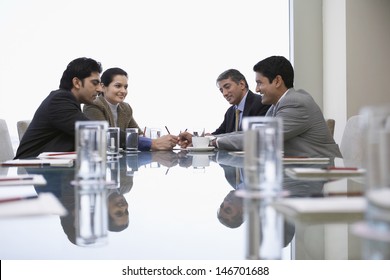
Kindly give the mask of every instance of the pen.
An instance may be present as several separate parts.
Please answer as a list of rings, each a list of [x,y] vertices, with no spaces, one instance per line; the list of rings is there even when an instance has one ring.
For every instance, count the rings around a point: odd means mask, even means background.
[[[168,128],[167,127],[166,125],[165,127],[167,131],[169,135],[170,133],[170,132]]]
[[[331,197],[340,196],[354,197],[357,196],[362,196],[365,194],[362,192],[330,192],[326,193],[315,193],[310,195],[310,197],[315,198]]]
[[[0,203],[4,203],[16,201],[25,200],[38,198],[38,196],[34,195],[36,196],[17,197],[14,197],[10,198],[0,199]]]
[[[31,180],[35,178],[31,177],[22,177],[18,178],[14,177],[16,178],[0,178],[0,182],[12,181],[27,180]]]
[[[76,154],[76,152],[61,152],[57,153],[53,153],[47,155],[49,156],[53,156],[66,155]]]
[[[359,169],[355,167],[340,167],[331,166],[327,167],[324,167],[321,169],[330,171],[332,170],[336,170],[353,171],[355,171]]]
[[[50,166],[50,163],[1,163],[0,166],[7,167],[17,166],[30,167],[37,167]]]

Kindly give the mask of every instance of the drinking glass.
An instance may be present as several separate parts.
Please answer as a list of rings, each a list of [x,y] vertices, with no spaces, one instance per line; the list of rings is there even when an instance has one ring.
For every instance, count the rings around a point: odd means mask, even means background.
[[[265,194],[270,195],[275,195],[282,189],[283,171],[283,160],[282,156],[283,152],[283,144],[282,119],[271,117],[247,117],[243,119],[244,139],[244,144],[245,156],[244,160],[245,172],[245,180],[246,190],[251,191],[260,191]]]
[[[357,230],[364,239],[364,249],[363,254],[366,259],[387,259],[390,255],[388,248],[390,248],[390,104],[377,106],[367,106],[361,109],[360,116],[360,127],[363,132],[364,141],[363,166],[366,170],[366,188],[365,193],[367,204],[365,215],[365,221],[364,230]]]
[[[76,180],[105,180],[106,156],[107,129],[108,125],[107,121],[77,121],[75,124],[77,160],[76,161]]]
[[[138,150],[138,138],[139,140],[138,129],[136,128],[127,128],[126,131],[126,151],[129,152],[137,152]]]
[[[107,157],[111,158],[116,157],[119,155],[120,132],[120,128],[118,127],[109,127],[107,131]]]

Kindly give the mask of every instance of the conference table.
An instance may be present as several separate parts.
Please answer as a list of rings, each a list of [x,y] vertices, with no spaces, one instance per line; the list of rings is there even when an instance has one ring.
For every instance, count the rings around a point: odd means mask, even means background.
[[[100,259],[111,260],[247,260],[252,245],[248,243],[251,227],[248,217],[245,213],[245,205],[260,198],[245,198],[245,182],[243,182],[244,156],[230,152],[216,150],[204,152],[194,152],[179,149],[171,151],[141,152],[127,154],[122,152],[119,158],[107,162],[107,176],[116,184],[110,184],[104,192],[107,199],[108,230],[104,244],[77,244],[76,238],[75,199],[75,167],[0,167],[0,174],[42,174],[47,181],[47,185],[39,186],[34,185],[19,187],[25,191],[38,194],[51,193],[56,197],[68,214],[62,215],[50,213],[43,215],[20,215],[0,217],[0,259],[7,260],[31,259],[46,260],[95,260]],[[281,259],[326,259],[341,260],[362,258],[363,242],[351,229],[357,222],[364,220],[364,213],[360,211],[338,215],[312,215],[308,213],[303,215],[277,211],[283,218],[283,239]],[[332,194],[337,193],[345,199],[363,191],[363,181],[361,177],[347,178],[322,178],[307,180],[297,179],[284,175],[283,187],[284,197],[295,199],[308,199],[312,201],[322,201]],[[224,212],[229,216],[233,210],[241,213],[242,220],[235,225],[228,219],[219,218],[221,213],[220,207],[232,202],[233,206]]]

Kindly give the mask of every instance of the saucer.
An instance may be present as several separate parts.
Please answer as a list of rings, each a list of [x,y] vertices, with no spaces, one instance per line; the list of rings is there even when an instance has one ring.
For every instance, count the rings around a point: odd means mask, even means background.
[[[212,151],[216,148],[212,146],[210,148],[210,146],[208,147],[187,147],[187,151],[194,152],[205,152]]]

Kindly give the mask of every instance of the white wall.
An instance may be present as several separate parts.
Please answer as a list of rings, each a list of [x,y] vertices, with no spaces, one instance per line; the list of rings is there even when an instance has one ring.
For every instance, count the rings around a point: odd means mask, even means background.
[[[263,58],[274,54],[288,56],[289,52],[288,21],[288,0],[247,0],[239,2],[232,0],[203,0],[193,1],[171,0],[113,0],[109,1],[99,0],[0,0],[0,118],[6,119],[13,139],[17,139],[16,120],[31,119],[37,107],[50,91],[58,88],[60,78],[68,62],[77,57],[86,56],[102,62],[103,68],[120,67],[129,73],[129,93],[126,99],[133,107],[135,117],[140,126],[168,128],[174,135],[185,128],[204,127],[208,131],[214,130],[222,121],[225,112],[229,105],[217,88],[215,81],[219,74],[229,68],[236,68],[246,76],[251,89],[255,89],[253,65]]]

